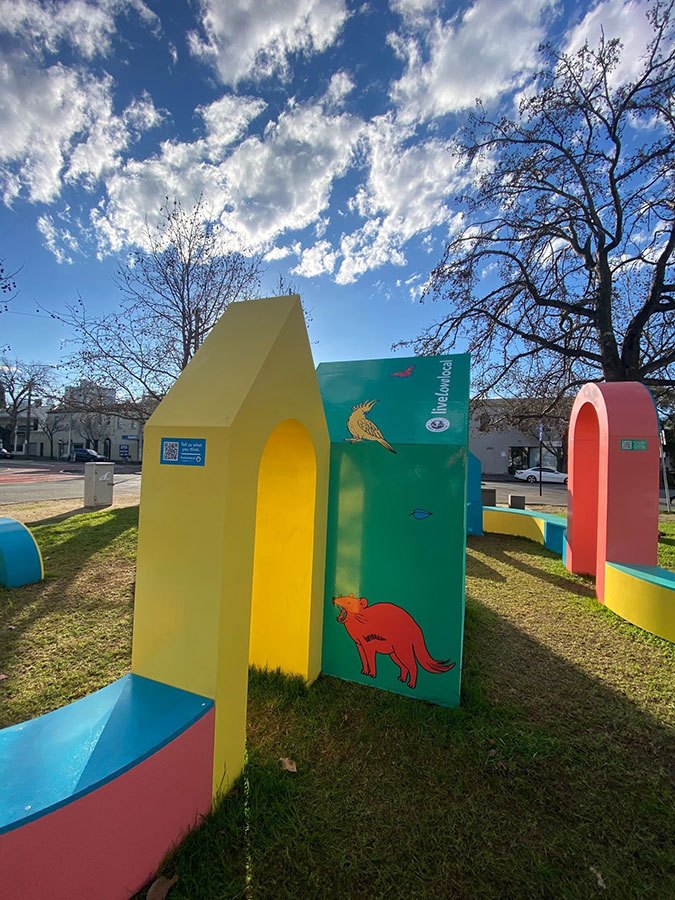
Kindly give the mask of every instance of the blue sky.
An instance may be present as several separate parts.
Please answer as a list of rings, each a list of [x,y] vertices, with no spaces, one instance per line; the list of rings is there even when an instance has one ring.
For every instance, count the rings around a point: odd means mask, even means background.
[[[260,294],[272,293],[280,273],[294,282],[312,316],[310,331],[316,361],[391,356],[391,343],[414,336],[442,310],[416,301],[449,236],[463,224],[452,200],[472,176],[457,167],[450,141],[477,98],[510,114],[539,63],[537,47],[545,39],[572,50],[603,32],[624,39],[626,68],[636,63],[648,35],[644,2],[612,0],[597,3],[515,0],[440,3],[429,0],[191,0],[0,0],[0,254],[9,270],[22,267],[17,277],[20,294],[0,317],[0,343],[20,358],[58,363],[68,332],[52,318],[36,315],[37,305],[57,310],[79,294],[95,313],[114,308],[120,298],[111,276],[132,247],[142,244],[146,220],[152,223],[166,194],[189,207],[202,193],[236,246],[263,253],[268,266]]]

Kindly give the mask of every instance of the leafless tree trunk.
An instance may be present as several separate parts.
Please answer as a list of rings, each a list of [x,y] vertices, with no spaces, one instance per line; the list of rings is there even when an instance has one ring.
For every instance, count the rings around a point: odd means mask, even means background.
[[[54,439],[56,434],[63,429],[66,423],[66,416],[61,414],[56,413],[46,409],[40,419],[40,426],[42,430],[47,436],[50,442],[50,459],[54,459]]]

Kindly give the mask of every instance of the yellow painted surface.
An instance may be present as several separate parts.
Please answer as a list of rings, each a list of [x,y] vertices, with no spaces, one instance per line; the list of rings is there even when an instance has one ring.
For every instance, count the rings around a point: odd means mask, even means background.
[[[313,564],[314,514],[316,487],[316,462],[313,444],[307,431],[297,420],[288,420],[278,426],[268,440],[263,453],[259,471],[255,536],[252,610],[249,661],[261,667],[299,673],[307,677],[309,667],[308,651],[310,640],[311,600],[311,584]]]
[[[328,434],[299,297],[281,297],[235,304],[230,307],[146,425],[141,499],[132,672],[216,699],[214,791],[227,790],[243,767],[246,724],[247,676],[250,637],[252,662],[300,674],[309,681],[318,676],[320,665],[329,451]],[[160,465],[161,437],[206,439],[205,466]]]
[[[670,641],[675,643],[675,592],[664,586],[628,574],[613,567],[609,562],[605,565],[605,585],[604,604],[614,612],[631,623]]]
[[[499,510],[484,508],[483,513],[483,531],[488,532],[520,536],[525,537],[542,544],[544,543],[544,535],[545,521],[529,515],[520,515],[516,512],[510,512],[505,509]]]
[[[222,574],[216,561],[221,556],[224,539],[223,511],[226,507],[226,464],[229,443],[227,431],[172,427],[167,434],[149,424],[145,429],[143,474],[141,489],[132,664],[132,672],[215,699],[220,611]],[[202,467],[167,466],[159,464],[161,436],[206,438],[206,465]]]
[[[45,571],[44,562],[40,548],[32,532],[28,529],[33,542],[38,554],[41,570],[41,579],[44,579]]]

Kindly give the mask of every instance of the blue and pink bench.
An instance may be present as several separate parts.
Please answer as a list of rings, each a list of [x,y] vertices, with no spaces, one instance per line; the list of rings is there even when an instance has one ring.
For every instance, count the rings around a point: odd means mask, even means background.
[[[92,885],[96,885],[96,900],[122,900],[134,894],[153,876],[167,852],[210,811],[212,800],[214,701],[131,673],[94,693],[57,710],[0,731],[0,757],[4,765],[0,786],[0,896],[4,900],[39,897],[43,900],[93,900]]]

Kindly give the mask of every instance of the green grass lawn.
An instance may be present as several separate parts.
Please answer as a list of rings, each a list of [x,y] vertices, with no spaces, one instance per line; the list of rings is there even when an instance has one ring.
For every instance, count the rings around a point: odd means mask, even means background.
[[[675,718],[675,651],[670,644],[629,625],[595,602],[591,580],[570,575],[555,557],[539,545],[518,538],[490,535],[469,540],[467,567],[467,611],[462,708],[449,710],[331,678],[321,678],[309,689],[296,679],[252,671],[249,694],[248,759],[244,777],[198,830],[190,835],[162,870],[179,878],[168,894],[169,900],[207,900],[211,898],[371,898],[627,898],[675,897],[675,791],[673,741]],[[10,676],[0,683],[4,725],[64,703],[121,675],[129,666],[136,509],[78,516],[34,529],[46,555],[49,577],[44,585],[1,594],[0,670]],[[675,525],[666,524],[661,565],[672,566]],[[281,771],[280,757],[295,759],[298,774]]]
[[[664,535],[659,539],[658,558],[658,564],[662,567],[675,571],[675,513],[668,516],[666,515],[661,516],[659,526],[660,531]]]
[[[29,526],[41,548],[45,567],[45,581],[10,591],[0,586],[0,672],[8,676],[0,685],[0,728],[54,709],[104,686],[129,671],[130,663],[138,510],[136,506],[70,516],[58,516]]]

